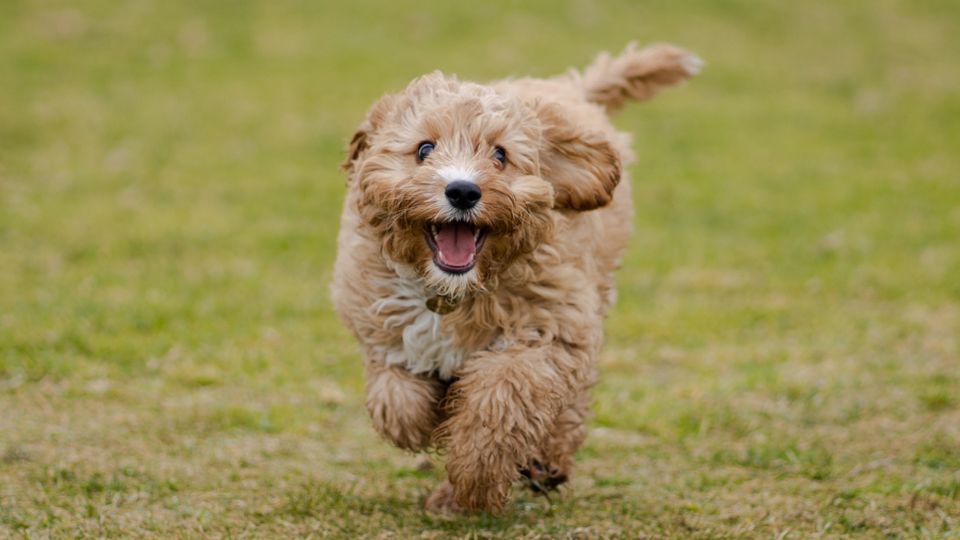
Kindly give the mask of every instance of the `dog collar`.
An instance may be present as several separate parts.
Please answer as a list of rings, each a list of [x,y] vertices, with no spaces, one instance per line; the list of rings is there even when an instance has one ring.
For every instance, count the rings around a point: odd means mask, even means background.
[[[426,300],[426,307],[431,311],[440,315],[445,315],[454,311],[459,304],[460,300],[451,298],[450,297],[438,294]]]

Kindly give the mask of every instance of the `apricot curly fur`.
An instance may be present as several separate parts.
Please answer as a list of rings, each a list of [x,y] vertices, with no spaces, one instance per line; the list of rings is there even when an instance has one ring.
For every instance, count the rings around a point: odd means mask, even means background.
[[[385,96],[375,103],[349,144],[344,168],[348,178],[331,293],[338,313],[360,342],[365,363],[367,405],[375,430],[396,446],[411,451],[437,450],[446,455],[448,480],[425,502],[428,511],[502,511],[520,471],[550,474],[551,486],[571,476],[575,452],[585,439],[591,387],[597,379],[596,363],[603,340],[602,321],[615,296],[613,274],[631,232],[633,211],[625,166],[632,160],[630,137],[612,127],[607,115],[629,100],[644,100],[694,74],[701,63],[695,55],[666,44],[639,50],[631,45],[617,58],[604,53],[581,73],[574,71],[549,79],[511,79],[480,85],[435,72],[414,80],[403,91]],[[475,232],[472,268],[454,274],[436,264],[437,246],[427,239],[455,221]],[[454,208],[445,196],[446,184],[457,179],[474,182],[482,196],[473,208]],[[427,301],[439,295],[456,308],[444,316],[427,310]],[[435,146],[425,160],[417,159],[417,147],[426,140]],[[505,150],[505,164],[494,158],[496,148]]]

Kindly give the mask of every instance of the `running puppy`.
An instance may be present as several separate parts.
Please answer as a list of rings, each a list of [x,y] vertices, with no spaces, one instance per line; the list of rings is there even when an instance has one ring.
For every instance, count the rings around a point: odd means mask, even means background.
[[[344,167],[348,174],[348,188],[342,215],[332,293],[339,314],[361,343],[366,373],[367,407],[377,432],[400,448],[415,451],[441,448],[446,454],[448,479],[425,502],[429,511],[503,510],[512,484],[523,475],[537,491],[553,488],[570,477],[574,452],[586,438],[585,422],[603,333],[602,320],[615,295],[613,274],[630,235],[633,212],[625,166],[632,158],[629,136],[614,129],[607,116],[631,100],[643,101],[695,74],[702,63],[696,55],[665,43],[638,50],[631,45],[616,58],[604,52],[588,68],[547,79],[513,79],[478,85],[436,72],[417,78],[402,91],[377,100],[351,140]]]

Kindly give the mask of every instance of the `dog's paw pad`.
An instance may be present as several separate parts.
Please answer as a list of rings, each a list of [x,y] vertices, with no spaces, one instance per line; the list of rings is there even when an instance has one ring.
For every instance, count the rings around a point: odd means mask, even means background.
[[[535,459],[530,461],[529,467],[521,468],[519,472],[525,479],[528,487],[535,493],[541,493],[546,495],[549,491],[553,491],[568,480],[567,475],[563,473],[558,469],[554,467],[544,467],[542,463]]]

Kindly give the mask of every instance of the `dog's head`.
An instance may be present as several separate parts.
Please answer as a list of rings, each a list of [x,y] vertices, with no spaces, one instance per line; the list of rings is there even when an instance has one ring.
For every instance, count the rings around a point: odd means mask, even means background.
[[[620,177],[621,165],[618,154],[604,134],[585,130],[567,117],[562,107],[545,102],[529,102],[492,87],[459,81],[436,72],[413,81],[404,91],[381,98],[372,108],[351,141],[346,167],[361,219],[376,232],[381,242],[383,254],[393,263],[413,269],[435,292],[454,297],[485,287],[520,256],[531,251],[550,237],[557,212],[589,210],[607,204]]]

